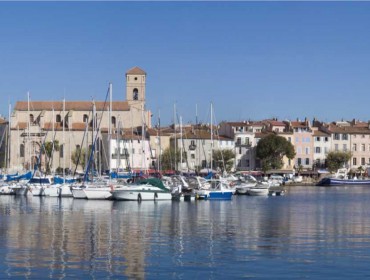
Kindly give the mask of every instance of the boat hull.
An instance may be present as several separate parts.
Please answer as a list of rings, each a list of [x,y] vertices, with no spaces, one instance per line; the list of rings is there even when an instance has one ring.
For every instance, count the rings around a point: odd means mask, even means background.
[[[59,191],[60,191],[59,187],[55,186],[48,186],[43,189],[43,192],[45,196],[54,197],[58,197],[59,195]]]
[[[131,190],[117,190],[112,192],[113,195],[113,199],[119,200],[132,201],[151,201],[168,200],[172,200],[172,195],[170,192],[156,191]]]
[[[233,195],[233,192],[231,191],[200,191],[197,193],[197,197],[198,199],[211,200],[231,200]]]
[[[91,187],[84,189],[85,194],[87,199],[91,200],[95,200],[99,199],[100,200],[111,199],[112,197],[111,189],[110,187],[106,187],[94,188]]]
[[[253,196],[267,196],[269,193],[269,189],[267,188],[252,188],[248,190],[248,195]]]
[[[319,186],[332,186],[351,185],[366,186],[370,186],[370,180],[349,179],[344,179],[330,178],[324,178],[316,185]]]
[[[67,184],[65,185],[61,185],[60,188],[60,197],[73,197],[72,191],[71,190],[71,186]]]
[[[83,188],[72,188],[72,192],[73,198],[78,199],[87,199],[86,195]]]

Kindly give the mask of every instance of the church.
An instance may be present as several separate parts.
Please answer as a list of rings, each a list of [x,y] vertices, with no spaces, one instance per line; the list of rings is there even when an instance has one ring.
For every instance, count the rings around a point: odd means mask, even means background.
[[[143,127],[151,128],[151,112],[145,108],[146,96],[146,72],[138,67],[133,67],[126,72],[126,101],[115,101],[105,100],[105,96],[98,101],[17,101],[10,119],[10,165],[14,171],[33,169],[37,164],[41,171],[46,171],[48,165],[52,172],[58,169],[65,168],[73,171],[76,166],[76,155],[78,150],[91,148],[95,140],[95,149],[99,155],[96,160],[98,165],[107,154],[108,150],[103,152],[102,133],[117,133],[118,126],[123,129]],[[84,170],[83,161],[80,158],[78,170]]]

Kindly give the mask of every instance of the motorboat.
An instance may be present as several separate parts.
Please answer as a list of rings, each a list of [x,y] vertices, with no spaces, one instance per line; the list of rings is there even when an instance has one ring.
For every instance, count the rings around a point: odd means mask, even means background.
[[[143,201],[172,200],[172,195],[170,189],[166,188],[161,180],[154,178],[149,178],[147,179],[143,179],[131,184],[126,185],[111,191],[113,199],[117,200],[136,201],[140,202]]]
[[[251,188],[247,191],[247,194],[251,196],[268,196],[269,192],[270,184],[267,182],[258,182],[257,185]]]
[[[230,200],[232,199],[233,191],[228,188],[228,183],[227,185],[226,181],[220,180],[211,180],[209,181],[211,186],[209,189],[199,189],[195,191],[196,196],[198,199],[213,200]]]

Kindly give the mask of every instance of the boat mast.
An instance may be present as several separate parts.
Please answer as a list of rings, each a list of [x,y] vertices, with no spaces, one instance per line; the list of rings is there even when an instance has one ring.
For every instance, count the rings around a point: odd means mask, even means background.
[[[28,127],[28,136],[27,143],[28,149],[27,153],[28,151],[29,168],[31,168],[31,151],[30,134],[30,96],[29,92],[27,92],[28,106],[28,123],[27,121]]]
[[[63,143],[62,149],[63,155],[63,184],[65,184],[65,119],[66,121],[65,112],[65,98],[63,98],[63,123],[62,121],[63,129],[62,133]]]
[[[111,178],[111,163],[112,151],[111,147],[112,127],[112,83],[109,83],[109,101],[108,120],[108,138],[109,148],[108,146],[109,154],[108,162],[109,168],[109,181]]]
[[[144,168],[144,174],[148,173],[147,172],[147,170],[145,162],[145,149],[146,151],[144,141],[145,132],[144,129],[145,131],[144,118],[144,106],[143,104],[141,108],[142,116],[142,140],[141,138],[142,142],[142,168]]]
[[[160,126],[161,128],[160,119],[160,111],[159,109],[158,118],[158,128],[157,132],[158,142],[159,149],[158,150],[158,156],[159,154],[158,161],[158,171],[161,172],[161,154],[162,156],[161,147],[161,143]]]
[[[182,140],[183,142],[182,136],[183,138],[182,131],[182,116],[180,116],[180,145],[179,143],[180,149],[180,174],[182,174],[182,170],[183,154],[182,156],[183,145]]]
[[[211,101],[211,155],[210,159],[211,159],[210,165],[211,171],[212,173],[213,167],[213,105]]]
[[[6,167],[7,172],[10,166],[10,148],[9,141],[11,130],[11,105],[9,101],[8,123],[8,131],[6,141],[6,155],[5,157],[6,161],[5,165]],[[19,150],[19,147],[18,148]]]
[[[174,168],[176,173],[177,170],[177,143],[176,126],[176,102],[174,105],[174,134],[175,138],[174,145]]]

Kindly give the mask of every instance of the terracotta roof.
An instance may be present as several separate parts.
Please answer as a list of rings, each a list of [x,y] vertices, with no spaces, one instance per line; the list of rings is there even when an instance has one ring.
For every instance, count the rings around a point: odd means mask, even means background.
[[[26,129],[28,125],[27,122],[19,122],[17,123],[12,123],[11,129],[16,130],[19,128],[21,130]]]
[[[4,124],[8,123],[7,120],[6,120],[2,118],[0,118],[0,124]]]
[[[361,127],[343,126],[341,127],[336,125],[330,124],[328,130],[332,133],[339,133],[358,134],[370,134],[370,130],[366,127]]]
[[[286,124],[280,121],[266,121],[273,126],[284,126],[285,128]]]
[[[63,101],[30,101],[30,111],[39,111],[46,110],[51,111],[53,107],[55,111],[63,111]],[[65,103],[65,110],[67,111],[71,110],[78,111],[87,111],[92,110],[92,101],[69,101]],[[130,107],[127,101],[112,101],[112,111],[129,111]],[[13,110],[24,111],[28,111],[28,101],[18,101],[15,106]],[[104,110],[104,101],[95,101],[96,109],[98,111]],[[105,107],[106,111],[108,107],[110,102],[106,102]]]
[[[291,124],[292,127],[299,128],[299,127],[302,128],[308,127],[308,124],[304,121],[292,121]]]
[[[146,72],[140,68],[136,66],[130,69],[126,72],[126,75],[146,75]]]
[[[233,127],[238,127],[238,126],[242,127],[255,126],[264,126],[264,123],[260,121],[248,121],[246,122],[225,122],[228,124]]]
[[[317,130],[313,132],[313,136],[325,136],[326,137],[331,135],[327,133],[319,130]]]

